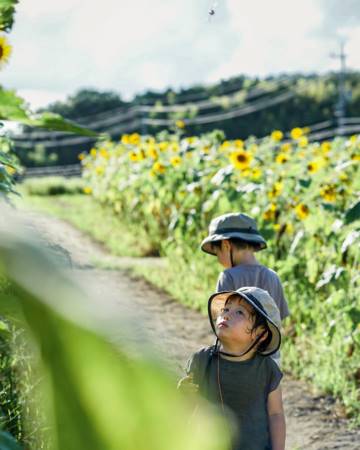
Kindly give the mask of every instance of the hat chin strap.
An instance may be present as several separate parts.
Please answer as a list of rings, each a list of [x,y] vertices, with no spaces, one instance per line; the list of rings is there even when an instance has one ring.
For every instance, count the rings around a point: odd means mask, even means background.
[[[251,351],[257,344],[267,331],[266,330],[261,334],[260,334],[250,346],[248,349],[243,352],[239,354],[233,354],[221,351],[218,349],[219,343],[219,338],[217,337],[215,345],[215,353],[216,353],[230,357],[240,357],[245,355]]]

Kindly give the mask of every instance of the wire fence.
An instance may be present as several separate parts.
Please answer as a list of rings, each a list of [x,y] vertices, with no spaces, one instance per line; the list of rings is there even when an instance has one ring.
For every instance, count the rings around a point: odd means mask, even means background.
[[[16,180],[19,181],[23,180],[27,178],[58,176],[64,177],[66,178],[77,177],[81,176],[81,172],[82,168],[81,164],[73,164],[71,165],[63,165],[55,166],[37,167],[27,168],[20,174],[16,174]]]

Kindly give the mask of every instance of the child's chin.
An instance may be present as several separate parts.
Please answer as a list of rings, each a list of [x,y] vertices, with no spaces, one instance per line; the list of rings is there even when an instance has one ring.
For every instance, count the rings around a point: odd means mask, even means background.
[[[217,329],[217,334],[219,338],[220,338],[228,333],[225,332],[227,332],[227,328],[226,327],[222,327]]]

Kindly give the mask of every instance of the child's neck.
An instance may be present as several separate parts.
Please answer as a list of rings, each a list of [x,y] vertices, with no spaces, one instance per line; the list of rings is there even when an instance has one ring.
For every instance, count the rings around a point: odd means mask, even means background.
[[[234,346],[228,343],[222,342],[220,344],[220,351],[234,355],[241,355],[241,353],[245,352],[250,345],[249,343],[246,347],[242,348],[241,348],[237,345],[238,346]],[[256,352],[256,349],[253,349],[241,356],[231,356],[221,355],[222,358],[232,361],[245,361],[253,358]]]
[[[234,263],[234,265],[248,264],[249,265],[255,265],[259,264],[253,252],[248,250],[242,250],[238,252],[237,252],[233,255]]]

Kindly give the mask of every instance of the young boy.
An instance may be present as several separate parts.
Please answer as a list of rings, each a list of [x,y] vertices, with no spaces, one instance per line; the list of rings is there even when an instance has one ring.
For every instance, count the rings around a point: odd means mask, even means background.
[[[225,269],[219,276],[216,288],[216,292],[235,290],[243,286],[256,286],[268,291],[271,296],[275,301],[280,311],[281,321],[289,315],[288,307],[280,280],[276,272],[259,263],[256,258],[255,253],[267,247],[266,242],[257,229],[256,221],[244,214],[240,213],[229,213],[215,218],[211,222],[209,228],[209,235],[205,238],[201,244],[201,249],[205,252],[217,256],[218,261]]]
[[[279,311],[274,301],[266,291],[255,287],[243,287],[236,291],[215,293],[209,298],[208,307],[210,324],[217,338],[216,344],[201,350],[193,355],[188,363],[187,376],[179,381],[179,388],[186,390],[199,389],[200,393],[211,402],[220,406],[224,414],[230,413],[236,428],[233,438],[233,450],[285,450],[285,422],[280,384],[282,374],[276,363],[269,356],[278,350],[281,342]]]

